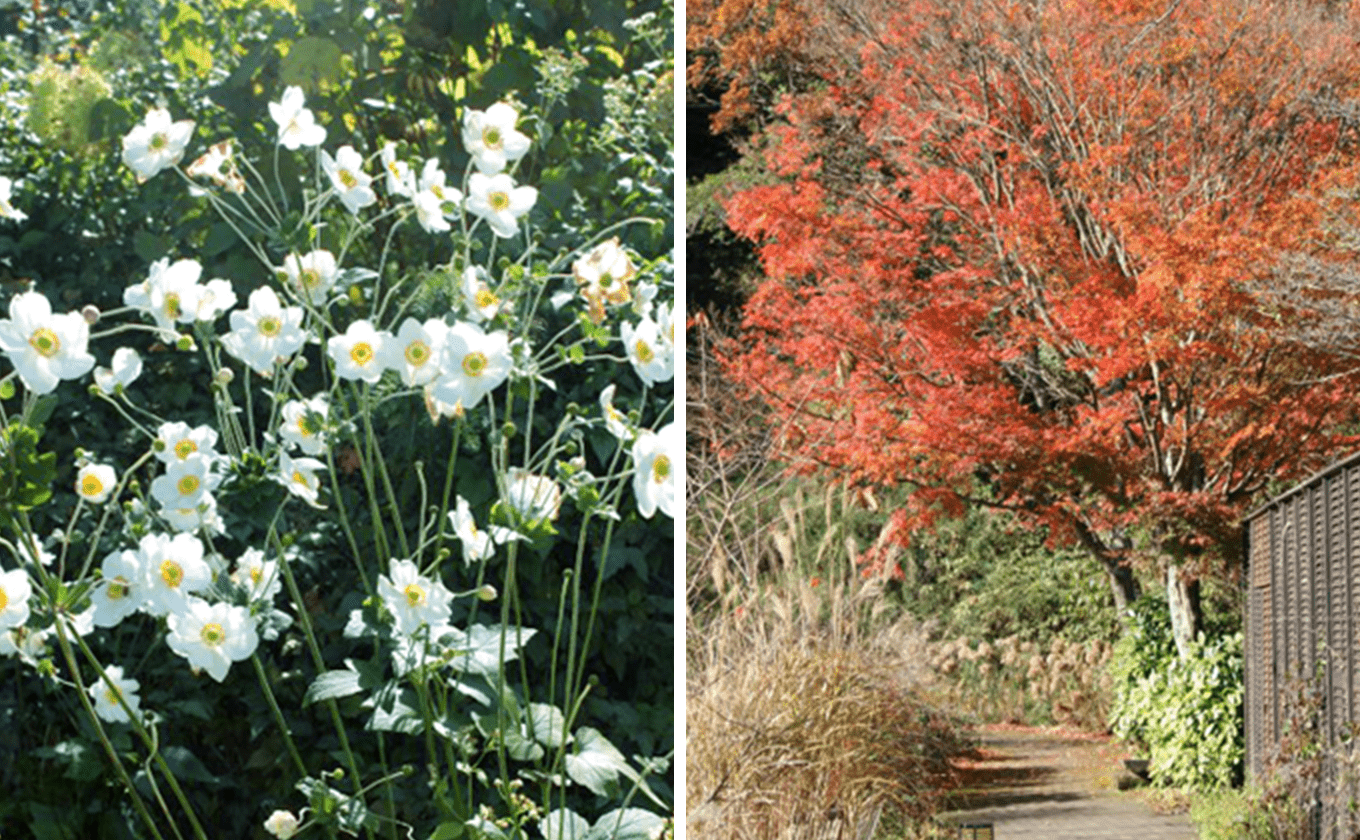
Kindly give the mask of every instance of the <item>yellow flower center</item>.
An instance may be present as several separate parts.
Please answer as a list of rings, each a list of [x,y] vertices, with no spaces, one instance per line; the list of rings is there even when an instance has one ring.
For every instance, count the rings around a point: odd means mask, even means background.
[[[198,447],[194,441],[186,438],[179,441],[174,445],[173,450],[177,457],[182,460],[188,457],[198,451]]]
[[[153,151],[159,151],[165,149],[169,144],[168,137],[163,133],[153,134],[148,144],[148,148]]]
[[[3,588],[0,588],[0,612],[7,608],[8,602],[8,598],[6,593]]]
[[[107,587],[106,593],[108,598],[116,600],[124,598],[128,595],[129,589],[124,578],[119,577],[110,582]]]
[[[319,424],[311,419],[309,416],[304,414],[299,417],[296,424],[300,434],[306,437],[314,437],[319,431]]]
[[[488,364],[488,360],[484,353],[474,352],[466,355],[462,362],[462,368],[467,375],[473,377],[478,377],[482,375]]]
[[[258,567],[252,567],[249,571],[249,577],[253,586],[258,586],[262,580],[263,572],[262,568]]]
[[[178,319],[182,313],[180,296],[176,293],[171,293],[166,295],[165,302],[165,309],[168,315],[172,318]]]
[[[404,356],[408,364],[418,367],[426,363],[430,357],[430,352],[428,346],[423,342],[417,340],[408,345],[405,351]]]
[[[177,482],[176,487],[179,493],[186,496],[195,494],[201,485],[201,482],[198,476],[190,474],[184,476]]]
[[[426,592],[417,584],[413,583],[406,586],[403,591],[409,607],[417,607],[423,605],[426,600]]]
[[[430,189],[431,193],[442,202],[446,200],[445,193],[443,186],[438,184],[431,184]]]
[[[648,364],[654,360],[655,355],[649,344],[640,339],[635,344],[634,352],[637,358],[642,364]]]
[[[342,169],[338,173],[338,178],[343,186],[348,190],[353,189],[357,186],[358,180],[354,174],[348,170]]]
[[[209,647],[218,647],[225,639],[225,633],[221,624],[217,623],[208,623],[203,626],[200,635],[202,642]]]
[[[479,288],[474,297],[475,304],[477,308],[482,309],[496,305],[499,302],[497,297],[487,288]]]
[[[116,687],[106,686],[104,697],[109,704],[116,707],[120,706],[121,691]]]
[[[655,458],[652,465],[652,474],[654,482],[658,483],[662,483],[670,477],[671,471],[671,463],[669,457],[664,454],[658,454]]]
[[[370,344],[363,342],[357,342],[350,350],[350,359],[356,366],[365,367],[374,360],[374,353]]]
[[[84,477],[81,484],[80,492],[87,497],[94,497],[100,495],[104,490],[104,486],[97,476],[93,474],[89,474]]]
[[[488,127],[483,130],[482,139],[485,146],[490,149],[500,149],[502,142],[502,135],[498,128],[494,127]]]
[[[298,470],[295,470],[292,476],[292,480],[296,483],[307,487],[308,483],[307,476]]]
[[[508,209],[510,205],[510,199],[507,193],[503,192],[494,192],[489,194],[488,199],[488,203],[494,211],[503,211]]]
[[[267,337],[272,337],[278,334],[281,330],[282,324],[278,318],[269,316],[260,319],[257,326],[259,333]]]
[[[160,567],[160,574],[162,579],[168,587],[177,589],[181,585],[184,575],[182,567],[174,561],[168,559],[163,561]]]
[[[40,328],[33,333],[29,340],[30,346],[41,355],[49,358],[57,354],[61,347],[61,341],[55,332],[48,328]]]
[[[314,289],[320,285],[321,279],[319,272],[314,269],[308,269],[301,272],[300,277],[300,282],[303,287],[307,289]]]

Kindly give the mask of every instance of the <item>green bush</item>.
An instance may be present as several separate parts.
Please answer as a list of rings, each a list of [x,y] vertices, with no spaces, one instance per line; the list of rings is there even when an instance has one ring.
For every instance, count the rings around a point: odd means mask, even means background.
[[[1194,788],[1212,788],[1241,783],[1244,759],[1243,716],[1243,649],[1241,632],[1209,639],[1201,635],[1184,660],[1177,656],[1170,630],[1170,622],[1165,603],[1152,598],[1143,598],[1134,605],[1124,636],[1117,642],[1111,668],[1115,686],[1115,700],[1109,724],[1116,735],[1148,749],[1152,775],[1158,784]]]

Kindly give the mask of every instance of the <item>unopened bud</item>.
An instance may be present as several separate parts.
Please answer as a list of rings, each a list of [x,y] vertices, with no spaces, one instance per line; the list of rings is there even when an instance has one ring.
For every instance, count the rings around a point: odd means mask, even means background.
[[[498,592],[494,586],[490,584],[485,584],[477,590],[477,596],[481,601],[488,602],[495,600],[498,596]]]
[[[190,351],[195,349],[196,347],[193,337],[186,334],[181,334],[176,341],[176,347],[182,351]]]
[[[229,368],[223,367],[214,375],[214,380],[218,385],[225,386],[232,382],[234,378],[234,372]]]
[[[94,325],[99,321],[101,314],[99,308],[93,305],[87,305],[80,310],[82,317],[88,325]]]

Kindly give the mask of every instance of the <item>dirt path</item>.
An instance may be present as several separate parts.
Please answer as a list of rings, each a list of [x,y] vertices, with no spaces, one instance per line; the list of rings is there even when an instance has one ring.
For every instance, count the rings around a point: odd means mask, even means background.
[[[975,758],[955,763],[963,777],[963,787],[952,795],[942,821],[956,824],[993,823],[997,840],[1032,838],[1054,840],[1195,840],[1195,831],[1186,815],[1157,815],[1141,800],[1117,790],[1118,779],[1126,772],[1121,761],[1129,755],[1106,738],[1061,730],[991,726],[978,729],[981,745]]]

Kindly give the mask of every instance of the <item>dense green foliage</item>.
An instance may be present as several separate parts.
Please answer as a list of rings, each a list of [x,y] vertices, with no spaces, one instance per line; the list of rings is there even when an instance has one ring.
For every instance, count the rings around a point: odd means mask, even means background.
[[[1185,659],[1177,657],[1165,603],[1146,597],[1135,604],[1125,632],[1117,643],[1111,667],[1115,682],[1115,703],[1109,725],[1119,737],[1146,747],[1154,780],[1164,785],[1201,788],[1241,784],[1244,758],[1243,711],[1243,652],[1241,631],[1208,638],[1201,636]]]
[[[204,264],[204,276],[228,278],[241,298],[262,281],[261,268],[208,208],[167,175],[140,185],[119,161],[119,138],[158,101],[199,123],[193,153],[228,135],[273,144],[266,106],[288,85],[301,85],[333,145],[350,142],[368,156],[392,140],[407,158],[439,158],[450,173],[464,171],[458,115],[502,99],[518,102],[536,143],[519,176],[544,185],[534,216],[539,240],[526,277],[616,224],[641,218],[614,231],[627,247],[654,258],[640,273],[659,285],[671,285],[671,7],[663,0],[610,3],[495,2],[450,14],[444,4],[235,0],[51,3],[0,7],[0,173],[16,180],[14,202],[30,215],[22,226],[0,225],[0,308],[32,282],[62,308],[118,308],[124,288],[143,279],[155,259],[193,257]],[[578,720],[601,730],[628,756],[662,756],[673,748],[672,543],[665,529],[630,514],[611,528],[610,553],[578,583],[600,595],[586,654],[592,685]],[[53,682],[50,660],[35,669],[15,658],[0,696],[0,834],[127,837],[132,816],[70,690]],[[182,665],[150,663],[142,674],[144,704],[167,713],[164,757],[187,788],[200,816],[222,836],[247,837],[259,831],[259,811],[296,800],[281,743],[263,737],[272,714],[262,698],[192,677]],[[70,488],[76,444],[106,460],[129,465],[142,441],[112,410],[96,400],[63,400],[39,429],[0,432],[0,456],[18,468],[0,472],[0,498],[7,510],[38,505],[49,487]],[[469,469],[497,430],[472,420],[459,436],[406,401],[379,409],[380,448],[391,462],[416,465],[393,477],[403,523],[412,532],[426,492],[437,492],[449,460],[460,466],[455,487],[486,521],[486,479]],[[285,533],[329,663],[354,659],[360,672],[377,657],[376,643],[344,637],[355,603],[340,596],[355,589],[352,553],[332,520],[293,513]],[[553,642],[570,617],[561,600],[578,547],[562,535],[577,533],[581,514],[567,505],[556,527],[517,556],[518,621],[541,631],[524,649],[524,673],[543,673],[563,653]],[[384,265],[383,283],[401,287],[415,316],[447,308],[448,278],[415,271],[451,256],[448,241],[388,238],[390,219],[350,250],[346,265]],[[146,360],[148,401],[191,425],[210,420],[213,410],[203,361],[139,334],[127,340]],[[287,491],[265,479],[242,466],[221,489],[228,535],[216,548],[232,558],[259,539]],[[266,664],[294,735],[328,756],[340,750],[317,708],[300,708],[315,674],[294,637]],[[557,416],[594,403],[606,381],[564,368],[534,417]],[[378,733],[364,743],[364,760],[390,769],[423,762],[423,748]],[[38,532],[62,536],[76,502],[59,492],[32,514]],[[648,425],[670,413],[670,398],[620,380],[620,402],[643,403]],[[112,633],[115,655],[129,656],[160,643],[148,627]],[[389,515],[352,503],[359,542],[368,546]],[[594,429],[567,445],[607,463],[616,443]],[[414,822],[431,806],[428,794],[390,803]],[[567,312],[545,316],[535,335],[551,336],[572,322]],[[101,557],[115,548],[116,533],[93,548],[71,533],[72,548]],[[347,715],[372,715],[372,697],[342,697]],[[295,177],[297,162],[286,154],[269,165],[285,180]],[[360,498],[361,478],[352,469],[340,479],[341,492]],[[356,287],[350,312],[361,318],[376,305]],[[548,428],[519,428],[516,441],[542,440]],[[605,527],[588,530],[587,550],[604,545]],[[650,786],[669,800],[669,776],[657,776]],[[155,776],[144,771],[134,779],[149,797]],[[299,242],[270,243],[278,260]],[[18,415],[19,399],[2,394],[8,412]],[[395,720],[404,698],[387,698]],[[324,245],[341,233],[321,230]],[[123,732],[120,750],[135,747]]]

